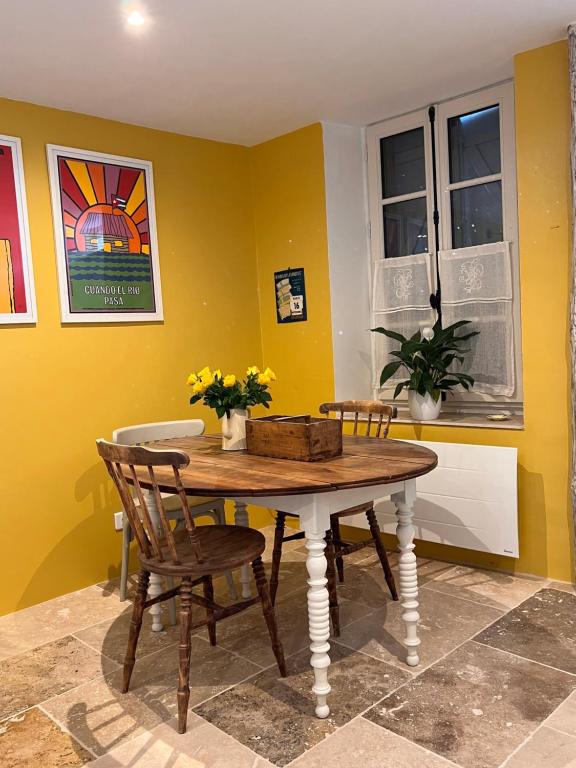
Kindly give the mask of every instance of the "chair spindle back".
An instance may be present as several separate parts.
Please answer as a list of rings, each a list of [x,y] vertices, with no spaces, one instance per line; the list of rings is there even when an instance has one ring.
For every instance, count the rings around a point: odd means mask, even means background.
[[[361,400],[350,400],[339,402],[330,402],[321,404],[319,409],[320,413],[328,416],[332,413],[339,414],[339,418],[343,423],[345,415],[354,415],[353,435],[358,435],[360,414],[367,414],[365,436],[372,437],[371,430],[373,423],[376,428],[375,438],[386,438],[389,431],[391,420],[397,416],[397,408],[379,401]]]
[[[161,491],[162,481],[161,474],[170,471],[181,502],[186,528],[193,553],[199,563],[203,561],[198,533],[189,509],[188,500],[181,479],[179,470],[187,466],[190,460],[186,452],[175,450],[159,450],[138,446],[119,445],[98,438],[97,448],[117,489],[140,551],[147,558],[153,557],[162,562],[180,563],[173,531],[163,501]],[[156,528],[150,511],[153,504],[156,508],[162,530]],[[157,474],[154,468],[161,468]],[[136,492],[134,497],[131,487]]]

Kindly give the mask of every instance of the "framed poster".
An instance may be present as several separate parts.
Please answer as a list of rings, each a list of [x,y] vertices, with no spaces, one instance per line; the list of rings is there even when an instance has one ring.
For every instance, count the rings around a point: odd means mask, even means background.
[[[0,324],[36,323],[36,307],[25,191],[21,144],[20,138],[0,135]]]
[[[274,273],[276,297],[277,323],[285,323],[303,321],[307,320],[307,311],[304,269],[300,268],[294,269],[290,268],[286,270]]]
[[[61,315],[62,322],[112,322],[157,321],[163,318],[155,216],[152,164],[147,161],[52,145],[47,145],[58,269]]]

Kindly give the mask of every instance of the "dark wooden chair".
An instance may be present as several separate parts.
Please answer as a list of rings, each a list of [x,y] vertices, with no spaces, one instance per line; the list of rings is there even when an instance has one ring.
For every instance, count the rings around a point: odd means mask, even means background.
[[[327,577],[330,600],[330,615],[335,637],[340,635],[336,572],[340,582],[344,582],[344,557],[369,545],[375,546],[384,574],[385,579],[393,600],[399,600],[394,579],[380,533],[372,501],[331,515],[331,530],[326,532]],[[327,415],[336,414],[343,423],[345,415],[354,416],[353,435],[359,435],[359,424],[365,423],[365,437],[386,438],[388,434],[391,420],[398,414],[396,407],[376,401],[344,401],[333,403],[323,403],[320,407],[320,413]],[[304,538],[306,534],[302,531],[285,536],[285,517],[295,515],[277,510],[270,587],[271,600],[274,605],[276,597],[283,542]],[[371,535],[370,539],[357,542],[346,542],[341,539],[339,519],[365,512],[368,522]]]
[[[140,569],[130,628],[123,678],[123,693],[128,692],[144,610],[154,604],[180,595],[180,625],[178,711],[178,732],[185,733],[189,698],[189,679],[192,629],[207,625],[211,645],[216,645],[216,622],[245,609],[260,601],[280,673],[287,676],[283,651],[278,635],[273,605],[271,601],[261,556],[265,548],[265,538],[260,532],[249,528],[224,525],[196,526],[188,504],[188,499],[178,471],[187,466],[190,460],[186,453],[176,450],[155,450],[140,446],[125,446],[98,439],[97,447],[116,486],[139,548]],[[259,596],[225,607],[214,603],[212,576],[237,568],[251,562]],[[177,489],[183,511],[185,530],[173,530],[162,497],[162,480]],[[181,584],[151,599],[147,598],[150,572],[181,579]],[[156,530],[147,499],[152,492],[162,529]],[[205,618],[192,622],[192,607],[195,603],[205,610]],[[192,588],[202,584],[203,596],[194,593]]]

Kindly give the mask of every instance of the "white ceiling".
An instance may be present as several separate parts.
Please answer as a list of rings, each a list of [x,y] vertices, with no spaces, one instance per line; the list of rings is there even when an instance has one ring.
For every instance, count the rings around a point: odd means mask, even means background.
[[[320,120],[362,125],[511,77],[513,54],[565,37],[566,25],[576,17],[574,0],[135,0],[0,0],[0,96],[17,99],[197,136],[250,145]],[[127,26],[126,15],[137,7],[147,18],[147,23],[137,28]]]

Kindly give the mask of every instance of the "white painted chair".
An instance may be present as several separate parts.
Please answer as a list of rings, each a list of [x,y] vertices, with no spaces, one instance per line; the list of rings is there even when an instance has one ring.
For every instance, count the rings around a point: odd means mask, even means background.
[[[113,443],[132,445],[176,438],[199,436],[204,433],[205,425],[201,419],[194,419],[143,424],[120,428],[113,432]],[[188,496],[188,504],[193,518],[208,516],[212,518],[215,524],[226,525],[224,499]],[[123,512],[122,536],[122,558],[120,584],[120,601],[126,600],[130,547],[133,536],[127,516]],[[177,495],[162,494],[164,506],[169,518],[177,521],[176,528],[184,523],[180,500]],[[238,596],[231,572],[225,573],[231,597],[236,600]],[[176,624],[176,612],[174,600],[170,600],[168,606],[171,624]]]

